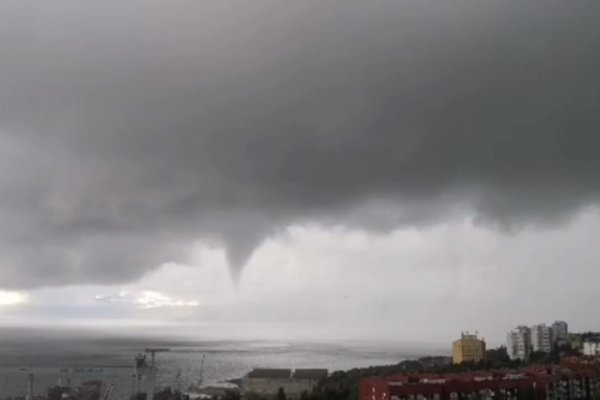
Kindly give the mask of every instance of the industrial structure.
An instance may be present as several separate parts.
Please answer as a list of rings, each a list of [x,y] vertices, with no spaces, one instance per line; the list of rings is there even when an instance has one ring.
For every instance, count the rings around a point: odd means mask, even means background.
[[[147,347],[133,358],[133,372],[131,365],[118,365],[68,366],[56,367],[53,373],[53,368],[41,367],[29,367],[15,368],[10,379],[23,382],[21,387],[25,396],[21,397],[30,400],[41,399],[40,394],[51,390],[54,396],[66,399],[75,398],[85,392],[97,392],[99,400],[108,400],[112,398],[123,398],[144,393],[146,397],[150,399],[154,397],[158,372],[157,353],[169,351],[169,349]],[[149,357],[151,362],[146,362]],[[55,377],[49,379],[49,375]]]
[[[171,350],[168,348],[158,348],[146,347],[145,352],[151,355],[150,373],[150,394],[149,398],[152,399],[154,398],[156,387],[157,370],[156,359],[156,353],[167,352]]]

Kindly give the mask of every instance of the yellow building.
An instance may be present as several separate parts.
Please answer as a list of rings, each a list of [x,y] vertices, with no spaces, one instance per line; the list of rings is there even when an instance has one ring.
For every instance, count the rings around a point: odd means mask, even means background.
[[[474,362],[478,362],[484,359],[485,356],[486,346],[484,339],[478,339],[477,335],[473,335],[468,333],[462,333],[461,338],[453,343],[453,363],[458,364],[469,361]]]

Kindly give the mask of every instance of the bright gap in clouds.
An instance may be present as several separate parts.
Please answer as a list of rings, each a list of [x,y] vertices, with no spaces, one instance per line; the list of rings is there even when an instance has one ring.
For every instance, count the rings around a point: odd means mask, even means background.
[[[4,291],[0,290],[0,306],[11,306],[23,304],[28,302],[29,298],[28,294],[20,292],[10,291]]]
[[[194,307],[199,306],[199,300],[190,300],[176,299],[165,294],[160,292],[150,291],[142,291],[141,295],[135,299],[135,304],[139,306],[144,309],[160,308],[165,307]]]
[[[569,225],[555,230],[527,230],[508,235],[478,225],[467,219],[425,229],[407,228],[379,236],[338,228],[324,229],[316,226],[290,227],[283,236],[265,242],[250,260],[237,286],[231,279],[223,251],[197,243],[188,265],[168,263],[130,284],[114,286],[77,286],[34,290],[29,294],[31,300],[12,315],[54,323],[57,319],[85,325],[110,321],[121,327],[129,325],[160,329],[171,328],[173,333],[208,338],[270,338],[336,340],[349,339],[420,340],[426,342],[445,342],[464,329],[478,330],[491,342],[501,342],[506,331],[516,324],[567,318],[575,330],[591,329],[600,319],[585,312],[585,306],[594,301],[600,279],[594,262],[600,255],[600,249],[590,245],[600,233],[600,211],[588,210]],[[27,296],[4,292],[0,298],[0,304],[22,302]]]

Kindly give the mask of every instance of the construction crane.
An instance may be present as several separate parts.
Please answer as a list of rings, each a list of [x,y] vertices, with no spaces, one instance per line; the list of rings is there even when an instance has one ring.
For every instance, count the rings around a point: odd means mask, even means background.
[[[181,376],[182,370],[183,369],[179,368],[175,376],[175,381],[176,385],[175,386],[177,391],[181,392]]]
[[[100,399],[101,400],[110,400],[112,391],[114,388],[114,384],[110,384],[106,389],[102,395]]]
[[[31,372],[28,374],[27,387],[27,394],[26,399],[29,400],[33,400],[34,394],[34,374],[35,373]]]
[[[151,366],[149,367],[154,368],[155,366],[155,359],[156,353],[164,352],[168,352],[171,350],[168,348],[156,348],[146,347],[145,350],[146,353],[150,353],[151,357]]]
[[[191,383],[188,387],[188,392],[196,394],[200,393],[201,390],[203,385],[204,379],[204,371],[205,359],[206,355],[204,354],[203,353],[201,360],[199,373],[198,380],[194,382]]]
[[[150,400],[154,399],[155,392],[156,378],[157,375],[156,370],[157,370],[155,362],[156,353],[167,352],[171,350],[168,348],[158,348],[146,347],[145,350],[146,353],[150,353],[151,357],[151,366],[150,364],[151,372],[151,387]]]
[[[198,388],[201,388],[203,384],[204,376],[204,370],[205,358],[205,354],[203,354],[202,357],[200,369],[199,379],[198,384]]]

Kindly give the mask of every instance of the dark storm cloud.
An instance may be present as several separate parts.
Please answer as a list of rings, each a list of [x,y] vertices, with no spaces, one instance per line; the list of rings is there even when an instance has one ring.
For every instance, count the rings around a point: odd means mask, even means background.
[[[63,1],[42,4],[24,1],[4,1],[0,7],[0,150],[2,287],[21,287],[86,282],[117,282],[131,279],[163,262],[181,259],[194,239],[205,239],[226,245],[231,263],[239,268],[260,240],[293,222],[352,225],[378,230],[433,221],[461,212],[472,213],[482,220],[508,227],[529,223],[553,223],[598,200],[600,172],[599,52],[600,4],[593,2],[366,1],[245,2],[241,1],[134,1],[119,3]]]

